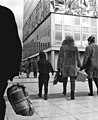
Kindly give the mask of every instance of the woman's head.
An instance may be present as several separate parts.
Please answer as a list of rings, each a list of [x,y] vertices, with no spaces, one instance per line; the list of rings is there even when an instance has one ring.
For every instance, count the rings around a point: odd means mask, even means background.
[[[62,44],[63,45],[69,44],[70,45],[74,45],[74,40],[72,36],[66,36],[65,39]]]

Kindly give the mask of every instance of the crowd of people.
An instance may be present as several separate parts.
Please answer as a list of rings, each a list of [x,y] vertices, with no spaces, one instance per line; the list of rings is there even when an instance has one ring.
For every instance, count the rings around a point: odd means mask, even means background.
[[[38,68],[38,66],[36,58],[33,59],[29,58],[27,60],[23,61],[21,61],[20,69],[19,74],[19,78],[20,78],[22,73],[26,73],[26,77],[29,78],[30,77],[30,73],[33,72],[34,79],[35,78],[37,78]]]
[[[63,79],[63,94],[66,95],[66,90],[68,78],[70,78],[71,88],[70,92],[71,100],[74,100],[75,98],[75,81],[79,71],[85,70],[88,76],[87,75],[88,80],[88,84],[90,92],[91,93],[88,93],[89,96],[93,96],[93,85],[92,81],[94,80],[95,84],[97,88],[97,95],[98,93],[98,45],[96,45],[95,41],[95,37],[93,36],[91,36],[87,39],[88,43],[87,48],[86,46],[83,60],[83,63],[81,63],[80,56],[78,49],[74,44],[74,40],[72,36],[66,36],[65,40],[63,41],[61,46],[60,49],[58,57],[57,66],[57,71],[61,73],[62,73]],[[47,99],[48,90],[49,72],[52,72],[53,75],[54,71],[51,64],[47,59],[46,61],[46,56],[44,52],[42,50],[39,54],[39,58],[38,62],[36,59],[31,60],[33,59],[28,58],[22,66],[22,70],[26,73],[27,77],[28,78],[31,71],[33,71],[34,74],[33,74],[36,79],[37,77],[37,72],[39,73],[38,80],[39,78],[38,84],[39,88],[39,92],[38,95],[41,99],[42,95],[42,88],[44,84],[44,98]]]

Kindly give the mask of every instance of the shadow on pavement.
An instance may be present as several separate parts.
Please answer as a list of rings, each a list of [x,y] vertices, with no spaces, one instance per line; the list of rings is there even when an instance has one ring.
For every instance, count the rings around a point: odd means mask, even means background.
[[[50,93],[52,94],[48,94],[48,98],[51,99],[59,98],[57,99],[61,98],[64,98],[65,96],[61,93]],[[88,96],[88,92],[76,92],[75,95],[75,97],[84,97]],[[39,97],[38,96],[34,94],[35,95],[30,95],[30,98],[33,99],[39,99]],[[67,92],[66,97],[70,97],[70,93],[68,93]],[[94,92],[94,96],[96,96],[96,92]],[[42,96],[43,99],[44,95],[44,93]]]
[[[58,99],[60,98],[64,98],[65,96],[61,93],[50,93],[49,95],[48,93],[48,98],[51,99],[59,98]],[[88,96],[88,92],[76,92],[75,95],[75,97],[83,97],[86,96],[84,97]],[[39,98],[37,94],[31,94],[33,95],[29,95],[32,100],[36,99],[40,99]],[[70,97],[70,93],[68,93],[67,92],[66,97]],[[8,100],[7,96],[6,95],[5,97],[4,97],[7,102]],[[94,96],[96,96],[97,95],[95,90],[94,92]],[[43,100],[44,95],[43,93],[42,98]]]

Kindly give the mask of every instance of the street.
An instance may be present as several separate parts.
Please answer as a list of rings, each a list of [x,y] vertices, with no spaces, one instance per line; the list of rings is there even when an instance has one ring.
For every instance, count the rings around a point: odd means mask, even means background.
[[[98,97],[96,92],[96,88],[95,84],[93,84],[94,90],[94,96],[88,96],[89,88],[88,90],[88,85],[87,81],[85,82],[78,82],[76,81],[75,99],[76,100],[70,100],[70,83],[68,80],[67,89],[67,94],[65,97],[62,93],[63,87],[62,83],[57,83],[57,85],[53,86],[53,77],[50,78],[49,85],[49,89],[48,100],[44,100],[43,95],[41,99],[39,99],[37,95],[38,93],[38,78],[33,78],[32,73],[30,77],[31,78],[26,78],[24,74],[20,77],[22,78],[16,77],[15,76],[13,83],[15,83],[19,82],[19,83],[24,85],[28,91],[34,107],[34,115],[30,117],[26,116],[26,117],[24,116],[16,115],[9,102],[5,93],[6,104],[7,106],[6,111],[6,115],[5,120],[98,120]],[[12,84],[10,81],[8,87],[12,85]],[[44,92],[43,90],[43,94],[44,96]]]

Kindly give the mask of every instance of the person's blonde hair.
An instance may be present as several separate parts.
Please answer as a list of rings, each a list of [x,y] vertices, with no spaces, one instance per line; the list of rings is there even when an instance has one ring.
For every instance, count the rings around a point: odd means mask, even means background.
[[[74,41],[73,36],[66,36],[64,41],[63,41],[62,45],[70,44],[74,45]]]

